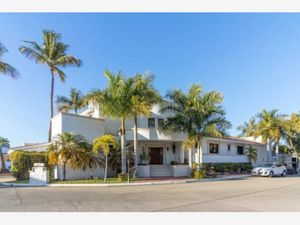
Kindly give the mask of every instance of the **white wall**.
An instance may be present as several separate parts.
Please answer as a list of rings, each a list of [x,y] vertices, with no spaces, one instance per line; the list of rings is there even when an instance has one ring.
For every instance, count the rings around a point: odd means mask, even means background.
[[[92,175],[95,179],[95,177],[102,178],[104,177],[104,168],[99,168],[99,167],[91,169],[83,170],[75,170],[71,168],[67,167],[66,172],[66,179],[68,180],[83,179],[87,179],[91,177]],[[61,166],[58,166],[57,169],[57,179],[62,180],[63,178],[63,170]],[[110,169],[108,169],[108,177],[111,177],[116,175],[116,173]]]
[[[52,137],[54,137],[58,134],[62,133],[63,132],[71,132],[83,135],[87,140],[87,141],[91,142],[96,137],[104,135],[104,120],[95,118],[76,115],[65,113],[58,113],[52,120]]]

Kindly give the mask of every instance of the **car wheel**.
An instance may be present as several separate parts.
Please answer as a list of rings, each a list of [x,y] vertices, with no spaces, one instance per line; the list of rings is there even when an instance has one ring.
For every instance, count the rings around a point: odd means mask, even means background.
[[[286,176],[286,171],[284,170],[281,176],[284,177]]]
[[[272,170],[269,174],[269,177],[273,177],[274,175],[273,171]]]

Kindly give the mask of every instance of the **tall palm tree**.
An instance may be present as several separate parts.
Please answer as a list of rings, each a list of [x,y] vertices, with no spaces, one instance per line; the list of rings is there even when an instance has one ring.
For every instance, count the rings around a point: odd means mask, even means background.
[[[8,75],[9,76],[14,79],[16,79],[18,77],[18,73],[16,69],[7,63],[6,63],[2,61],[2,57],[4,54],[4,53],[8,52],[4,45],[0,42],[0,74]]]
[[[255,117],[251,117],[253,118],[250,118],[249,122],[244,122],[244,124],[237,127],[237,129],[241,131],[241,136],[247,136],[245,137],[253,136],[255,135],[256,125]]]
[[[226,130],[231,126],[225,117],[225,112],[220,104],[224,101],[222,95],[218,92],[213,91],[205,93],[200,85],[193,84],[190,88],[187,94],[183,93],[180,89],[176,89],[169,92],[166,97],[168,101],[162,104],[161,112],[165,113],[169,113],[170,116],[167,120],[165,125],[168,130],[186,132],[188,137],[186,141],[186,146],[197,146],[198,154],[198,169],[199,171],[202,161],[202,139],[207,136],[214,137],[222,137],[226,134]]]
[[[8,139],[3,137],[0,137],[0,149],[1,165],[1,173],[3,172],[7,172],[6,166],[2,150],[4,148],[8,148],[10,147],[10,143]]]
[[[255,147],[249,146],[250,147],[246,150],[246,154],[248,158],[250,163],[252,162],[256,162],[257,160],[257,149],[253,148]]]
[[[49,146],[48,150],[49,164],[52,165],[56,165],[58,164],[63,166],[63,180],[66,180],[66,168],[67,164],[73,169],[81,169],[86,166],[86,162],[89,162],[90,157],[89,153],[90,151],[90,147],[86,140],[83,136],[66,132],[62,132],[64,133],[59,134],[55,137],[54,142]]]
[[[76,115],[78,114],[78,110],[84,107],[85,100],[85,96],[77,89],[75,88],[71,88],[70,91],[70,95],[69,97],[63,96],[57,96],[57,101],[56,99],[57,105],[57,107],[59,112],[63,112],[67,111],[74,110]]]
[[[299,140],[300,134],[300,113],[294,113],[285,121],[285,125],[286,139],[287,143],[292,150],[297,153],[298,152],[300,152],[300,147],[299,149],[300,144]]]
[[[134,78],[134,84],[133,86],[134,90],[132,93],[131,91],[132,95],[130,98],[131,102],[131,108],[132,112],[131,112],[134,122],[134,147],[135,161],[134,166],[136,171],[138,163],[137,157],[137,146],[138,138],[137,131],[138,123],[137,125],[138,119],[138,117],[143,116],[147,116],[151,115],[151,110],[153,105],[160,102],[161,98],[158,92],[154,87],[153,84],[154,76],[152,75],[145,75],[137,74]]]
[[[48,141],[50,142],[52,137],[51,134],[51,129],[52,125],[51,120],[53,117],[53,106],[54,88],[55,76],[58,76],[61,82],[65,82],[67,75],[63,72],[62,68],[65,68],[69,66],[79,67],[83,63],[79,59],[74,56],[66,54],[69,46],[61,41],[61,34],[51,31],[45,30],[47,31],[43,31],[42,38],[42,44],[40,45],[34,41],[23,41],[28,46],[20,46],[19,51],[25,56],[39,64],[44,64],[48,66],[50,70],[51,78],[50,101],[50,122],[48,136]]]
[[[272,146],[273,142],[275,142],[276,152],[276,159],[277,161],[279,150],[279,142],[281,138],[285,133],[285,127],[284,120],[285,116],[278,113],[278,110],[274,109],[270,111],[268,111],[264,109],[262,112],[257,115],[257,116],[259,120],[256,126],[255,133],[254,131],[255,137],[257,137],[261,136],[264,143],[267,143],[267,150],[268,154],[267,157],[267,161],[271,161]]]
[[[99,90],[93,91],[86,96],[86,101],[91,101],[95,103],[99,106],[101,113],[105,116],[120,119],[120,128],[119,133],[121,137],[121,152],[122,170],[122,174],[126,174],[126,144],[125,131],[126,129],[125,124],[126,120],[132,118],[131,99],[132,94],[134,91],[134,78],[125,79],[121,72],[115,74],[107,70],[104,73],[104,75],[108,81],[108,85],[103,91]]]
[[[99,153],[99,151],[103,151],[103,152],[105,156],[105,170],[104,179],[104,183],[106,183],[108,166],[108,156],[110,153],[111,148],[117,148],[117,144],[118,145],[116,138],[111,135],[103,135],[103,136],[96,138],[93,141],[93,150],[95,153]]]

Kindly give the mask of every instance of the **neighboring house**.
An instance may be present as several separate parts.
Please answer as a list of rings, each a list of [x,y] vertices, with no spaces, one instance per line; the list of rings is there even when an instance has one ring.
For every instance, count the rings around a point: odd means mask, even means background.
[[[140,117],[138,120],[138,160],[137,176],[142,177],[173,176],[176,177],[190,175],[192,162],[198,162],[197,150],[185,151],[182,146],[184,140],[186,140],[186,134],[177,132],[166,132],[161,129],[163,122],[167,117],[167,115],[160,115],[158,106],[154,106],[152,110],[152,115],[148,117]],[[52,118],[52,133],[53,137],[62,132],[73,132],[83,135],[90,142],[95,138],[107,134],[111,134],[118,137],[119,127],[120,121],[109,118],[104,118],[97,107],[92,104],[90,104],[87,110],[78,115],[67,113],[59,113]],[[235,137],[221,138],[215,138],[205,137],[202,142],[203,155],[202,156],[203,163],[244,163],[249,161],[246,155],[246,149],[251,146],[257,149],[257,161],[254,165],[262,164],[267,157],[266,145],[260,142],[250,138],[241,138]],[[98,177],[103,176],[103,169],[98,168],[91,171],[75,171],[68,169],[67,175],[69,179],[89,177],[91,175]],[[13,147],[10,151],[20,150],[37,151],[45,151],[50,143]],[[126,121],[126,140],[133,143],[133,121]],[[61,172],[59,167],[56,174],[57,178],[61,179]],[[175,166],[170,165],[173,160],[179,164]],[[113,171],[110,171],[111,176]]]

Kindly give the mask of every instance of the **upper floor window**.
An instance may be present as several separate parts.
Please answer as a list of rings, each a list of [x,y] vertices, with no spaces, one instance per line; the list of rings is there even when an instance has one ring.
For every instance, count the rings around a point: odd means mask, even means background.
[[[210,143],[209,146],[209,153],[214,154],[218,154],[219,152],[219,145],[215,143]]]
[[[231,151],[231,145],[229,143],[227,146],[227,150],[230,151]]]
[[[244,146],[237,146],[237,154],[239,155],[243,155],[244,153]]]
[[[164,119],[158,119],[158,128],[163,128],[164,124]]]
[[[155,128],[155,118],[148,118],[148,128]]]

